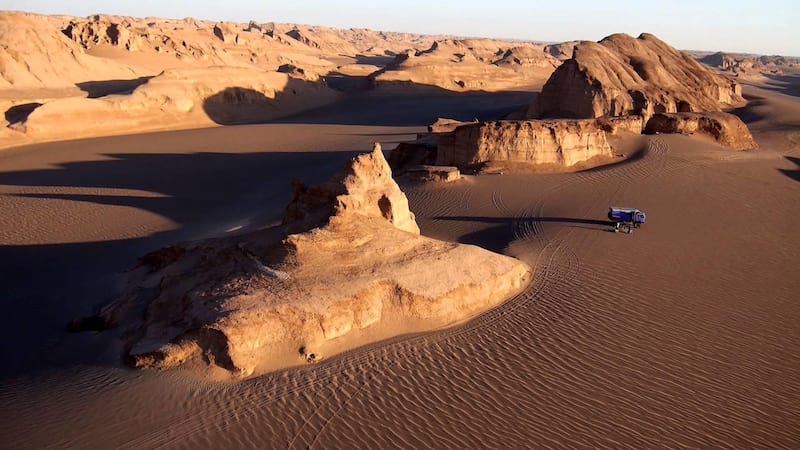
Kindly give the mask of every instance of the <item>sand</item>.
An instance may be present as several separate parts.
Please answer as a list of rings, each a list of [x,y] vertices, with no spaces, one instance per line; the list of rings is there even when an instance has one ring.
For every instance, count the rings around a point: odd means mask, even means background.
[[[758,103],[740,114],[747,118],[762,149],[736,153],[704,140],[682,136],[650,136],[641,156],[614,166],[579,173],[469,176],[454,183],[405,187],[424,236],[479,245],[520,258],[537,269],[529,290],[463,326],[427,334],[406,336],[349,352],[319,364],[283,371],[237,384],[203,380],[188,372],[132,371],[121,366],[115,333],[74,335],[63,332],[64,323],[108,301],[118,286],[119,274],[141,254],[168,243],[261,226],[281,217],[294,174],[315,183],[335,172],[354,151],[368,149],[374,139],[388,147],[425,128],[413,120],[412,111],[454,117],[518,106],[514,96],[433,99],[404,97],[400,109],[379,95],[350,99],[350,116],[320,111],[279,124],[238,126],[33,145],[0,152],[0,268],[8,310],[2,319],[3,347],[0,435],[8,448],[157,448],[181,446],[195,448],[573,447],[738,447],[797,448],[800,423],[800,305],[797,301],[800,245],[794,225],[800,220],[798,124],[800,99],[749,85],[744,92]],[[605,223],[606,208],[611,204],[643,208],[649,223],[632,235],[613,234]]]

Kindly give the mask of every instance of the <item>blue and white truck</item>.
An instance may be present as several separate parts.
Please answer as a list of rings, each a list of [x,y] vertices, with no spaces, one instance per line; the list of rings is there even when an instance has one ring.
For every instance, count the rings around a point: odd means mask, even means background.
[[[632,233],[634,228],[637,228],[644,224],[646,220],[646,215],[643,211],[634,208],[618,207],[609,207],[608,218],[614,225],[614,232],[618,232],[621,231],[629,234]]]

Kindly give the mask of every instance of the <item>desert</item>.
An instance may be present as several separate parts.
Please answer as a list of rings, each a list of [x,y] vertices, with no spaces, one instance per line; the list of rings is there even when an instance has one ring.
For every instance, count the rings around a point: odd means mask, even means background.
[[[246,18],[199,3],[194,18],[154,7],[110,6],[82,15],[63,6],[51,11],[0,11],[0,289],[3,300],[0,438],[7,448],[798,448],[800,425],[800,241],[795,233],[800,211],[800,58],[774,53],[793,44],[777,26],[749,40],[767,42],[761,54],[737,40],[722,48],[673,20],[683,39],[652,20],[635,32],[612,19],[608,31],[593,37],[579,23],[602,22],[604,15],[552,6],[495,5],[497,11],[389,5],[380,13],[346,2],[323,11],[299,5],[297,23],[279,20],[286,5]],[[610,207],[628,207],[648,213],[621,233]],[[567,33],[549,41],[545,31],[560,16]],[[333,19],[348,16],[357,26],[341,26]],[[632,9],[651,17],[654,10],[640,4]]]

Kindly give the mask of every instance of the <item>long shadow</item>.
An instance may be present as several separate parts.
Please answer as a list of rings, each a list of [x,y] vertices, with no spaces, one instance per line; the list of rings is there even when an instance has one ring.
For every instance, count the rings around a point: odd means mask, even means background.
[[[761,97],[749,95],[744,95],[744,98],[748,101],[746,105],[742,107],[736,108],[728,112],[737,116],[746,124],[751,124],[763,120],[765,116],[754,111],[753,108],[764,105],[766,101]]]
[[[472,121],[476,119],[483,121],[502,119],[511,113],[527,107],[536,96],[536,92],[511,91],[494,93],[477,91],[467,92],[453,92],[435,86],[417,85],[410,83],[381,83],[377,88],[353,91],[336,103],[275,120],[280,123],[325,124],[383,126],[428,126],[438,118],[445,117],[463,121]]]
[[[123,272],[134,265],[138,257],[152,250],[180,241],[205,237],[212,233],[224,232],[227,223],[242,223],[244,231],[261,227],[280,218],[291,195],[291,182],[295,174],[302,173],[304,181],[312,184],[322,182],[340,169],[355,151],[331,151],[310,153],[294,152],[163,154],[107,154],[113,159],[64,163],[53,169],[42,169],[0,173],[0,185],[36,187],[37,193],[6,194],[38,201],[57,200],[127,207],[156,214],[175,223],[174,229],[149,236],[106,241],[33,245],[0,245],[0,296],[6,309],[0,320],[0,338],[4,344],[0,350],[0,378],[13,377],[54,367],[71,367],[77,364],[117,364],[73,343],[105,339],[67,334],[63,329],[70,320],[89,314],[118,295]],[[97,189],[98,195],[87,194],[85,189],[76,194],[64,193],[64,186]],[[103,189],[126,189],[146,191],[152,195],[108,192]],[[115,210],[103,209],[109,220],[119,220],[110,216]],[[3,214],[21,214],[14,211],[3,211]],[[53,187],[54,193],[47,193],[47,187]],[[69,203],[62,208],[68,213]]]
[[[785,94],[791,96],[800,97],[800,75],[780,75],[768,74],[764,76],[771,80],[765,84],[764,88]]]
[[[385,50],[386,55],[384,56],[360,55],[356,55],[356,64],[363,64],[379,66],[384,66],[390,63],[395,59],[396,55],[395,53],[388,50]]]
[[[290,77],[282,91],[276,93],[275,98],[268,98],[261,92],[250,88],[234,86],[228,87],[204,99],[203,104],[203,109],[211,120],[220,125],[235,125],[265,123],[283,114],[285,108],[295,107],[305,101],[309,101],[309,97],[314,95],[324,88],[322,83],[306,81]]]
[[[232,86],[206,98],[203,103],[204,112],[217,124],[228,125],[266,123],[321,124],[377,126],[426,126],[442,116],[462,121],[502,119],[511,113],[527,107],[538,93],[523,91],[493,92],[474,91],[466,92],[454,92],[435,86],[416,84],[408,82],[383,82],[376,86],[369,85],[368,77],[362,77],[333,74],[325,79],[328,86],[343,93],[342,99],[332,103],[285,116],[285,106],[304,102],[304,96],[313,96],[327,85],[290,78],[286,87],[273,99],[266,97],[263,93],[249,88]]]
[[[476,245],[495,252],[501,252],[514,240],[514,223],[526,220],[567,225],[601,231],[610,231],[609,227],[615,226],[613,222],[606,220],[559,217],[548,217],[514,218],[492,217],[446,216],[432,217],[436,220],[493,224],[497,225],[466,234],[459,238],[460,243]]]
[[[798,168],[794,170],[788,169],[777,169],[782,173],[788,177],[796,181],[800,181],[800,158],[789,156],[784,157],[789,161],[795,164]]]
[[[139,86],[145,83],[153,77],[151,76],[138,77],[140,78],[131,79],[105,80],[76,83],[78,88],[87,93],[88,98],[97,98],[113,94],[129,94]]]

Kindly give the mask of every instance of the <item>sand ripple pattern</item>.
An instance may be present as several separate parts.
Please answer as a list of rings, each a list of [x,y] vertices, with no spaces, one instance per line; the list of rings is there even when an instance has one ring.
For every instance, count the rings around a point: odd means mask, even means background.
[[[794,231],[800,209],[795,182],[776,172],[770,159],[714,158],[712,153],[683,149],[680,138],[655,136],[641,156],[623,164],[575,174],[471,178],[449,188],[427,187],[408,192],[425,234],[462,240],[479,239],[490,229],[492,240],[508,239],[504,250],[529,262],[536,270],[531,286],[517,297],[461,326],[422,335],[406,336],[351,352],[313,366],[294,369],[237,384],[217,384],[188,379],[185,374],[116,374],[109,379],[95,379],[89,371],[66,397],[18,405],[23,417],[45,404],[69,405],[96,385],[104,386],[92,405],[81,405],[77,420],[92,423],[91,411],[102,403],[109,420],[101,443],[88,427],[64,434],[62,424],[44,424],[41,435],[60,429],[58,447],[183,448],[800,448],[800,304],[797,300],[800,245]],[[614,234],[590,221],[602,220],[609,203],[639,205],[649,212],[650,223],[630,236]],[[11,384],[0,389],[0,400],[7,401],[19,386]]]

